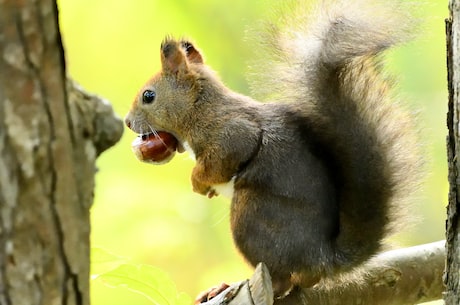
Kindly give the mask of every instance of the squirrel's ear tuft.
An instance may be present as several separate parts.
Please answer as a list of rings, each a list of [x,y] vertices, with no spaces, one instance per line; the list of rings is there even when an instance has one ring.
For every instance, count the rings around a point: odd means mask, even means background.
[[[167,73],[177,74],[179,72],[186,72],[188,68],[187,65],[187,60],[186,55],[180,44],[176,41],[168,37],[163,42],[161,45],[161,59],[163,71]]]
[[[192,63],[199,64],[203,64],[203,58],[199,51],[197,50],[191,42],[184,40],[182,40],[181,43],[182,48],[184,49],[187,57],[187,60]]]

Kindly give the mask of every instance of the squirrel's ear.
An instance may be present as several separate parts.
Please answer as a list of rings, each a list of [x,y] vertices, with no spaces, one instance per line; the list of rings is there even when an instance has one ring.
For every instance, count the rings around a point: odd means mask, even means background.
[[[176,74],[180,71],[184,72],[188,69],[187,64],[187,60],[186,55],[184,51],[179,44],[179,43],[171,39],[166,39],[161,46],[161,59],[163,70],[164,72]]]
[[[197,64],[203,64],[203,58],[199,51],[197,50],[191,42],[183,40],[182,42],[181,40],[181,44],[186,53],[187,59],[189,62]]]

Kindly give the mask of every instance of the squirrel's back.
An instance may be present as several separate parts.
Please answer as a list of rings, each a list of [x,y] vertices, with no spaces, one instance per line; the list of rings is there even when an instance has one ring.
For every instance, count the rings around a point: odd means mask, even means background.
[[[407,40],[407,17],[401,15],[408,10],[396,1],[333,1],[323,0],[314,7],[293,9],[282,21],[283,28],[271,27],[271,36],[263,42],[272,50],[276,50],[271,54],[276,63],[271,65],[271,74],[263,79],[264,86],[277,94],[270,96],[288,102],[295,101],[302,110],[308,123],[305,135],[324,154],[323,158],[333,174],[338,196],[339,214],[339,231],[335,241],[336,267],[345,270],[367,259],[381,249],[383,240],[395,227],[393,220],[399,216],[408,194],[418,181],[420,160],[412,117],[402,109],[393,91],[394,82],[382,71],[381,53],[390,47]]]

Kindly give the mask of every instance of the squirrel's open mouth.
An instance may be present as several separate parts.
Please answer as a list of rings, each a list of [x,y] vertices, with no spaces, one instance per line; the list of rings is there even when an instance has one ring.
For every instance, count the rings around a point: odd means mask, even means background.
[[[176,150],[180,153],[184,152],[185,150],[181,142],[172,134],[168,132],[162,131],[157,131],[153,132],[137,134],[141,141],[151,142],[150,144],[154,146],[161,145],[165,148],[172,151],[176,151]]]
[[[170,149],[172,149],[173,148],[169,146],[169,143],[175,142],[177,152],[182,153],[185,151],[184,147],[180,141],[172,134],[168,132],[164,131],[158,131],[154,132],[151,132],[147,133],[139,134],[139,136],[142,140],[143,141],[148,141],[152,139],[153,138],[161,142],[162,144]]]
[[[156,164],[163,164],[169,162],[174,156],[176,151],[184,151],[182,144],[171,134],[163,131],[156,132],[140,134],[136,137],[132,143],[132,149],[138,159],[145,162]]]

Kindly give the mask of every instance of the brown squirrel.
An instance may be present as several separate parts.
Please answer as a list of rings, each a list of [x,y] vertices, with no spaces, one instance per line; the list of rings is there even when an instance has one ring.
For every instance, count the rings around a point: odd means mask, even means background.
[[[265,90],[271,90],[273,102],[262,103],[229,90],[204,62],[201,53],[190,41],[166,38],[161,45],[162,70],[146,83],[137,96],[125,120],[128,127],[147,138],[158,131],[172,135],[176,139],[178,151],[188,150],[197,160],[191,178],[194,191],[210,197],[224,192],[232,198],[230,220],[235,244],[250,264],[265,263],[270,271],[276,296],[284,296],[293,286],[310,287],[322,278],[349,271],[366,261],[380,250],[394,223],[395,217],[407,192],[413,185],[420,159],[411,116],[401,109],[392,91],[393,82],[382,70],[381,52],[405,40],[407,32],[398,19],[398,11],[393,5],[366,1],[323,1],[314,7],[297,9],[298,15],[279,19],[286,24],[279,28],[273,26],[264,43],[274,54],[266,64],[270,80],[264,80]],[[156,136],[165,147],[169,145]]]

